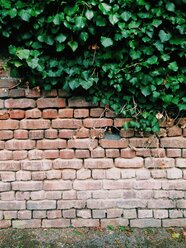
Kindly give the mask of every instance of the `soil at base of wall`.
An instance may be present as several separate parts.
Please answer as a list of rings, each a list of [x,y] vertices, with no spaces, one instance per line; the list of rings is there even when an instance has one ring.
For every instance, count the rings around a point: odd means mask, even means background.
[[[97,228],[75,228],[53,229],[6,229],[0,230],[0,248],[99,248],[166,248],[186,248],[186,228],[146,228],[142,229],[134,228],[123,227],[123,226],[115,228],[113,226],[109,226],[105,229]]]

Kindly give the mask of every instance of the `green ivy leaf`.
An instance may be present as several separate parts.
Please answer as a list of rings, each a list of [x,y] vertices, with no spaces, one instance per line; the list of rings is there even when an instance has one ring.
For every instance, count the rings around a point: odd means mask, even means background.
[[[158,35],[159,35],[161,42],[163,42],[163,43],[169,40],[170,40],[171,36],[171,34],[170,33],[166,33],[164,30],[160,30]]]
[[[105,3],[100,3],[98,7],[99,7],[99,8],[102,12],[104,14],[108,14],[110,12],[111,8],[111,6]]]
[[[84,28],[84,27],[86,24],[86,18],[81,16],[79,16],[75,18],[75,24],[78,29],[80,29]]]
[[[109,16],[109,20],[112,25],[114,25],[119,21],[116,14],[113,14]]]
[[[30,54],[30,50],[26,49],[20,49],[18,50],[17,50],[16,54],[18,57],[18,58],[22,60],[23,59],[28,59]]]
[[[94,12],[91,10],[86,10],[85,15],[88,20],[91,20],[94,16]]]
[[[179,68],[176,61],[172,62],[168,65],[168,67],[169,69],[176,72],[176,70],[177,72]]]
[[[56,40],[60,43],[64,42],[67,38],[67,36],[61,33],[62,34],[58,34],[56,37]]]
[[[168,61],[170,59],[170,55],[166,54],[162,54],[161,57],[163,61]]]
[[[30,20],[31,14],[31,9],[26,9],[28,10],[23,9],[21,10],[20,10],[18,14],[21,18],[23,20],[27,22]]]
[[[151,90],[149,86],[145,87],[144,86],[141,90],[142,93],[145,97],[151,94]]]
[[[121,18],[126,22],[132,17],[132,13],[128,11],[124,11],[121,15]]]
[[[171,2],[168,2],[166,5],[166,9],[171,12],[174,12],[175,10],[175,4]]]
[[[151,65],[156,64],[157,64],[158,60],[158,57],[154,55],[153,56],[149,58],[146,62]]]
[[[101,36],[101,43],[105,48],[113,45],[113,40],[112,39],[107,37]]]
[[[75,49],[76,51],[78,47],[78,43],[75,41],[69,41],[68,44],[74,53]]]

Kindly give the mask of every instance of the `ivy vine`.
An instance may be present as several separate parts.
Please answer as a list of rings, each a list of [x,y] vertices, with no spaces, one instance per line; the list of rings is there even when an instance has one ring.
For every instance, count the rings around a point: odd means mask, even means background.
[[[186,31],[186,14],[185,10],[186,0],[169,1],[161,0],[154,1],[146,0],[89,0],[85,1],[81,0],[68,1],[50,0],[40,1],[32,0],[28,1],[22,0],[0,0],[0,28],[1,46],[6,47],[10,57],[10,62],[14,76],[20,76],[32,86],[39,86],[47,90],[54,88],[76,91],[83,90],[94,102],[101,101],[104,105],[108,104],[116,113],[129,117],[133,117],[133,121],[125,124],[125,128],[132,127],[143,131],[155,132],[159,130],[159,116],[178,114],[183,114],[186,109],[186,101],[185,88],[186,76],[185,57],[186,41],[185,37]]]

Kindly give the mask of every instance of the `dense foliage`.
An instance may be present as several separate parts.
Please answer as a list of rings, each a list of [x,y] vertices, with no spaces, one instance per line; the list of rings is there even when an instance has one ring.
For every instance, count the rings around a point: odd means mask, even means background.
[[[172,109],[178,114],[186,109],[185,81],[186,75],[185,58],[186,38],[186,16],[185,12],[186,0],[167,1],[163,0],[152,1],[148,0],[90,0],[86,1],[80,0],[69,1],[49,0],[42,1],[30,0],[0,0],[0,28],[1,46],[7,46],[11,58],[10,62],[13,67],[13,72],[20,75],[33,86],[39,85],[47,90],[56,87],[68,90],[84,90],[95,101],[100,101],[104,104],[108,104],[117,113],[135,117],[129,126],[148,131],[158,131],[158,120]]]

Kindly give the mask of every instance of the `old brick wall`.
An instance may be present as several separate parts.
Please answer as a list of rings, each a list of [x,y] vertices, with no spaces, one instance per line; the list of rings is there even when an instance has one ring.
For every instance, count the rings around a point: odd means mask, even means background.
[[[162,128],[159,136],[143,136],[131,130],[127,131],[122,129],[122,125],[127,119],[117,117],[109,110],[97,105],[92,104],[79,97],[73,97],[62,91],[53,91],[49,93],[42,93],[35,89],[30,90],[12,88],[4,89],[4,85],[0,90],[0,223],[0,228],[12,227],[16,228],[57,227],[63,227],[72,226],[77,227],[86,226],[90,227],[94,226],[121,225],[135,227],[153,227],[186,226],[186,136],[185,119],[181,119],[175,126],[171,121],[168,129],[162,122]],[[117,133],[112,135],[113,129]]]

